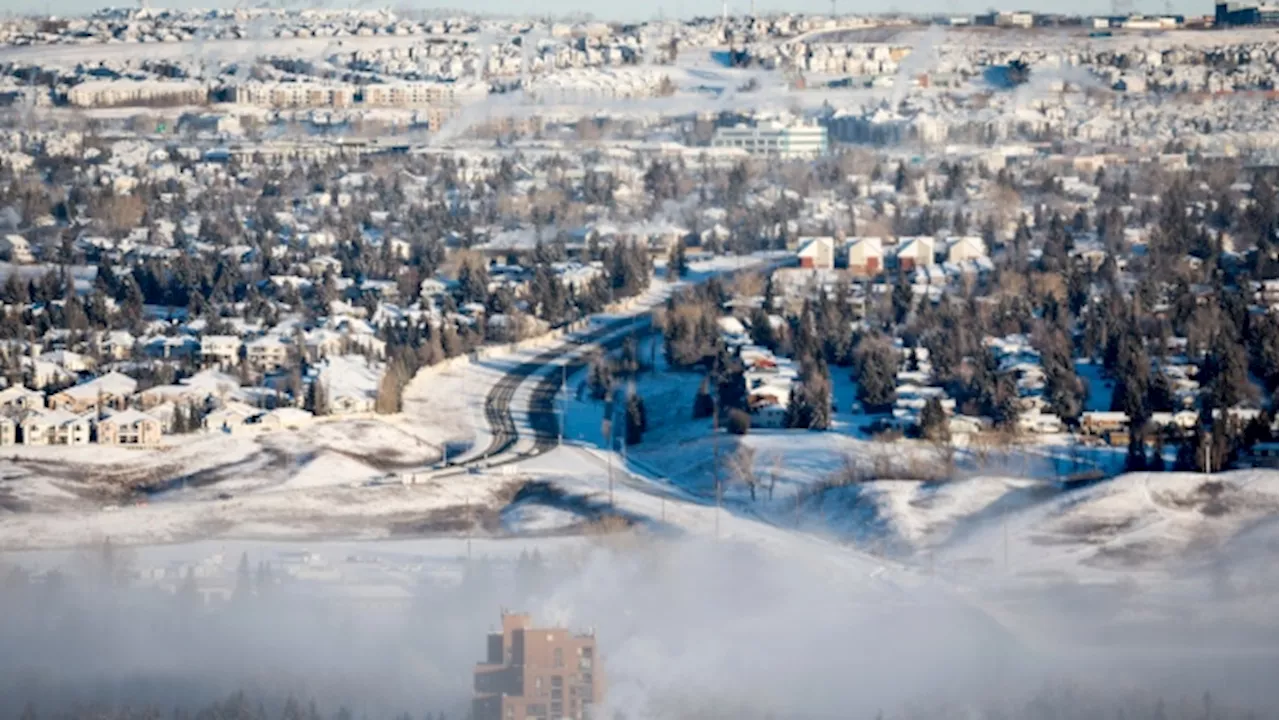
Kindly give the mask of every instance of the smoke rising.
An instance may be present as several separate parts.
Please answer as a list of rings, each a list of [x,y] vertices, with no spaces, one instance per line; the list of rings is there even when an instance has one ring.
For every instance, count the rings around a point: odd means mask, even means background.
[[[1274,715],[1277,668],[1274,588],[1267,613],[1237,613],[1228,599],[1216,609],[1192,592],[1185,599],[1198,610],[1179,619],[1157,617],[1153,598],[1168,606],[1170,587],[1089,593],[1076,584],[1028,583],[1017,593],[986,591],[980,577],[960,582],[922,574],[868,573],[857,564],[835,563],[820,552],[801,556],[732,542],[624,536],[550,552],[537,566],[475,560],[455,588],[422,583],[404,604],[390,604],[329,586],[292,582],[245,585],[226,604],[205,609],[185,594],[119,587],[105,579],[119,574],[81,566],[65,578],[32,583],[12,573],[1,591],[6,612],[0,615],[0,714],[16,716],[29,699],[48,709],[84,701],[168,705],[208,702],[240,687],[315,699],[374,717],[442,711],[464,718],[470,695],[471,668],[484,654],[484,633],[496,626],[500,608],[532,611],[537,623],[597,631],[609,685],[609,708],[642,720],[713,716],[737,707],[736,715],[827,718],[870,717],[921,702],[971,709],[1032,694],[1046,683],[1066,683],[1106,697],[1142,692],[1199,698],[1205,690],[1227,703]]]

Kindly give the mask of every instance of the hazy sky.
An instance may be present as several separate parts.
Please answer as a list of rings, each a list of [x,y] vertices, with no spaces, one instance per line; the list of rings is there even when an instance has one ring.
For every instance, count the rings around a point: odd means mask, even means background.
[[[477,12],[521,14],[588,12],[601,19],[639,20],[650,19],[662,13],[669,17],[690,17],[696,15],[715,15],[721,12],[720,0],[630,0],[626,2],[601,2],[597,0],[473,0],[435,3],[417,2],[387,2],[383,0],[346,0],[299,3],[285,1],[290,7],[379,7],[386,4],[395,7],[458,7]],[[999,4],[986,0],[876,0],[856,3],[851,0],[836,0],[836,12],[858,13],[900,11],[923,13],[976,13],[996,7],[1049,11],[1071,11],[1085,13],[1105,13],[1111,10],[1110,0],[1088,0],[1066,6],[1046,0],[1028,0]],[[79,14],[112,4],[109,0],[16,0],[5,4],[8,10],[18,12]],[[1157,13],[1167,10],[1188,14],[1213,14],[1212,0],[1172,0],[1167,3],[1154,0],[1135,0],[1132,5],[1138,12]],[[826,13],[831,9],[830,0],[755,0],[755,10],[760,13],[779,11]],[[169,3],[151,0],[153,7],[225,7],[234,5],[234,1],[178,0]],[[751,0],[729,0],[730,13],[745,13],[751,11]],[[264,4],[259,0],[247,0],[243,4],[250,6]],[[114,4],[123,5],[128,3],[117,0]]]

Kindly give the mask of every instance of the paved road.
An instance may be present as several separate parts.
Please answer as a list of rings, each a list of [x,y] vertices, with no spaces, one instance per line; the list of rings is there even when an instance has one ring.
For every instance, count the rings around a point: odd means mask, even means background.
[[[546,369],[557,360],[587,345],[596,344],[607,350],[619,349],[629,335],[624,330],[638,327],[641,315],[635,315],[606,322],[594,329],[549,349],[511,369],[492,388],[485,399],[485,417],[491,429],[491,441],[483,451],[471,459],[457,464],[485,467],[514,463],[525,457],[544,453],[556,446],[560,438],[560,418],[554,403],[562,380],[562,372],[548,372],[540,379],[531,396],[529,410],[534,442],[533,448],[519,456],[510,454],[520,437],[511,410],[511,403],[519,387],[531,377]],[[759,262],[717,275],[721,280],[731,280],[740,273],[753,272],[762,269]],[[585,358],[578,356],[567,361],[566,376],[580,369],[586,362]]]
[[[485,400],[485,417],[491,429],[491,441],[484,451],[472,459],[470,463],[502,464],[494,459],[510,452],[520,437],[513,418],[511,403],[519,387],[531,377],[544,370],[561,357],[580,349],[583,345],[598,344],[605,349],[614,349],[620,346],[628,336],[621,331],[637,324],[638,319],[630,317],[608,322],[585,334],[560,344],[512,368],[492,387]],[[560,418],[554,406],[562,379],[562,372],[549,372],[540,380],[532,392],[529,411],[535,446],[526,454],[535,455],[543,453],[556,446],[560,433]],[[585,358],[575,357],[567,362],[566,376],[575,372],[585,364]],[[518,458],[510,458],[505,462],[513,462]]]

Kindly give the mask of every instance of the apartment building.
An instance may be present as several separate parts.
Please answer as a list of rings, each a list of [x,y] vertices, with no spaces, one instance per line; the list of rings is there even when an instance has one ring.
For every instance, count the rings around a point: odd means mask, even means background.
[[[130,446],[153,446],[159,444],[162,433],[162,426],[157,418],[136,410],[128,409],[111,414],[97,423],[97,443],[102,444],[112,444]]]
[[[486,93],[484,87],[443,82],[394,82],[366,85],[362,92],[362,101],[364,105],[374,107],[402,107],[449,106],[480,98]]]
[[[276,108],[343,108],[352,106],[355,92],[350,85],[307,82],[268,83],[252,82],[236,86],[234,90],[234,101],[239,104]]]
[[[523,720],[527,718],[542,720],[588,720],[603,698],[603,679],[594,634],[573,634],[562,628],[535,628],[529,615],[502,613],[502,631],[490,633],[487,639],[487,658],[474,670],[474,690],[472,716],[475,720]]]
[[[203,84],[185,81],[161,81],[118,79],[114,80],[91,80],[77,84],[66,91],[66,100],[69,105],[80,107],[100,107],[142,105],[202,105],[207,103],[209,98],[209,88]]]
[[[89,418],[64,410],[51,410],[32,412],[21,421],[23,445],[78,445],[89,444],[91,425]]]

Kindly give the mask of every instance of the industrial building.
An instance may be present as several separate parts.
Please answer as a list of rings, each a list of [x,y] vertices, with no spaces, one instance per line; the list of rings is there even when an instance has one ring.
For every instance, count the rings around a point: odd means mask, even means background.
[[[1274,3],[1266,4],[1255,2],[1227,2],[1215,4],[1214,24],[1218,27],[1237,26],[1266,25],[1275,26],[1280,23],[1280,6]]]
[[[576,634],[562,628],[534,628],[530,615],[503,612],[501,632],[491,632],[487,639],[487,658],[475,667],[472,715],[473,720],[523,720],[528,717],[543,720],[588,720],[603,698],[603,681],[594,634]]]

